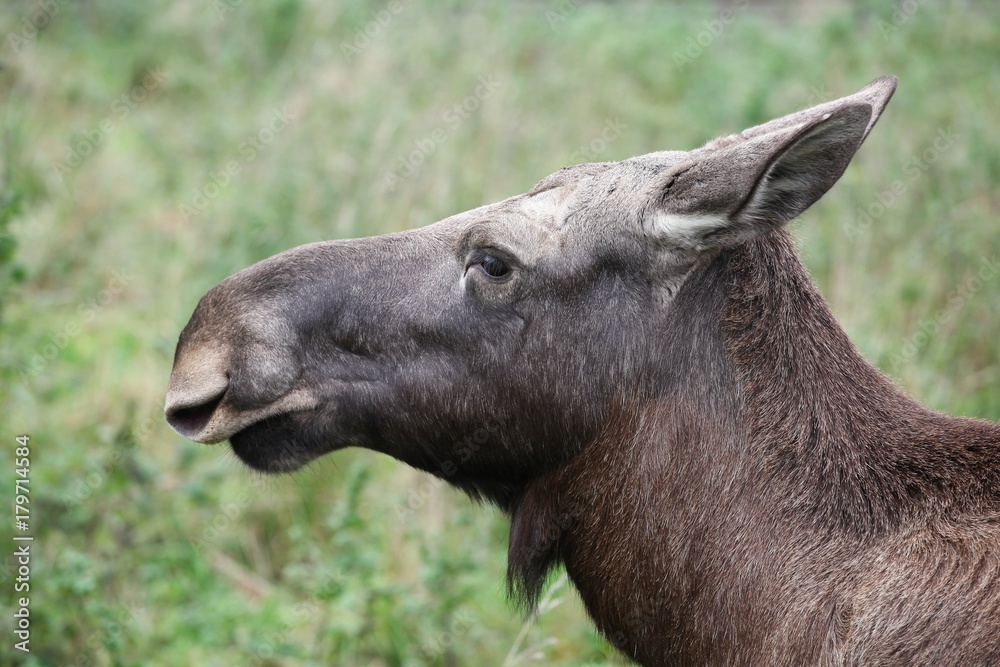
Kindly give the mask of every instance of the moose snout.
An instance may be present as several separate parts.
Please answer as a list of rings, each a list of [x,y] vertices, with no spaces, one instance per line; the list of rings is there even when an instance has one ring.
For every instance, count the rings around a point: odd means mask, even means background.
[[[178,349],[167,392],[165,408],[165,418],[172,428],[182,436],[198,442],[211,443],[224,440],[231,434],[222,429],[217,414],[230,386],[228,367],[229,361],[229,349],[220,345],[198,345],[192,350],[182,342]]]
[[[167,393],[164,412],[166,420],[177,433],[193,441],[209,444],[221,442],[264,419],[285,413],[315,408],[318,403],[309,391],[294,386],[300,371],[298,364],[285,348],[268,344],[227,345],[195,335],[179,343]]]

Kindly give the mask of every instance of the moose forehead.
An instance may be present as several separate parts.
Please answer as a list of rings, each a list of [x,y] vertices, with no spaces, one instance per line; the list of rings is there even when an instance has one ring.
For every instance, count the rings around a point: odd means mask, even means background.
[[[588,242],[605,242],[616,236],[641,234],[641,214],[655,194],[651,187],[657,175],[683,163],[693,154],[681,151],[661,151],[618,162],[581,164],[559,170],[542,180],[527,193],[449,217],[437,225],[443,231],[458,232],[457,251],[462,254],[475,247],[494,246],[531,257],[558,247]]]

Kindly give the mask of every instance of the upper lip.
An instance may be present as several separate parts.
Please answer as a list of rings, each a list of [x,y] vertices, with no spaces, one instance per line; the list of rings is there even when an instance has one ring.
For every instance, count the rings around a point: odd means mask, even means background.
[[[320,403],[309,391],[301,389],[291,390],[276,400],[258,408],[250,409],[235,409],[226,399],[228,389],[202,402],[189,401],[172,405],[169,394],[165,413],[168,421],[174,430],[185,437],[201,443],[212,444],[225,441],[235,434],[264,419],[286,413],[314,409]]]

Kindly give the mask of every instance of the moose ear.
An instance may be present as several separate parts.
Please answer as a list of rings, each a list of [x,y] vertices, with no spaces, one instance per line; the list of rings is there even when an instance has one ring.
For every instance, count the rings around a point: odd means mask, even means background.
[[[668,246],[698,250],[735,245],[759,233],[782,226],[800,214],[826,193],[840,177],[888,102],[895,88],[894,77],[883,77],[851,96],[777,119],[730,137],[718,139],[688,154],[688,159],[660,175],[654,187],[651,223],[653,234]]]

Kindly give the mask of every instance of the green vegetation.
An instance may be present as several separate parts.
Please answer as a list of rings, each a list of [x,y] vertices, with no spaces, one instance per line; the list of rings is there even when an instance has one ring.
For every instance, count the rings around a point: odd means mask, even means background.
[[[1000,267],[983,280],[974,273],[1000,256],[1000,116],[1000,11],[986,3],[942,9],[927,3],[848,3],[824,11],[737,1],[723,23],[719,4],[440,3],[208,2],[56,0],[5,7],[0,19],[0,267],[0,397],[5,455],[0,487],[13,496],[14,436],[31,435],[32,654],[14,652],[12,614],[0,618],[0,663],[31,665],[501,665],[510,652],[554,665],[619,664],[620,659],[593,631],[569,586],[514,647],[524,622],[503,600],[507,521],[415,471],[367,452],[339,452],[290,477],[263,479],[242,468],[224,446],[210,448],[185,441],[168,430],[160,415],[176,337],[201,295],[222,278],[264,257],[303,242],[403,230],[524,191],[542,177],[570,162],[617,159],[664,148],[692,148],[715,136],[850,92],[884,72],[902,79],[896,98],[841,183],[798,223],[806,261],[843,324],[865,353],[920,399],[945,411],[1000,420]],[[2,599],[12,600],[16,567],[5,521]]]

